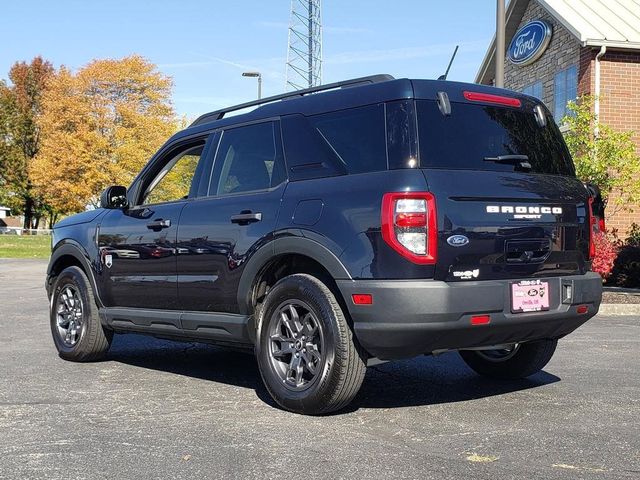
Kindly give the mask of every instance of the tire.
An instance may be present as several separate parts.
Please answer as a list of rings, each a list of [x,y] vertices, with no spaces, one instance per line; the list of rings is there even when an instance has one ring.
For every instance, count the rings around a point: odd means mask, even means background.
[[[270,395],[284,409],[301,414],[314,415],[323,414],[342,409],[351,402],[361,387],[366,371],[365,354],[358,344],[334,295],[319,279],[306,274],[296,274],[280,279],[268,293],[260,310],[256,346],[256,357],[263,381]]]
[[[104,331],[98,313],[98,308],[92,288],[86,275],[79,267],[71,266],[62,271],[55,281],[50,303],[50,324],[54,343],[61,358],[72,361],[81,362],[95,361],[104,358],[110,346],[113,335],[112,331]]]
[[[508,352],[500,350],[480,351],[463,350],[458,352],[467,365],[479,374],[487,377],[506,380],[521,379],[532,375],[543,369],[554,355],[558,340],[546,339],[538,341],[516,344],[515,351]]]

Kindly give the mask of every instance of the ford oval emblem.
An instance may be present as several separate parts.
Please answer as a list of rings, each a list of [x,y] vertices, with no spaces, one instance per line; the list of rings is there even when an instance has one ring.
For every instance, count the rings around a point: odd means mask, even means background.
[[[466,245],[469,243],[469,239],[466,236],[462,235],[453,235],[447,238],[447,243],[452,246],[455,247],[461,247]]]
[[[541,20],[534,20],[523,26],[513,37],[507,51],[507,57],[513,64],[522,66],[530,64],[536,61],[545,51],[551,39],[552,33],[552,28],[550,24]]]

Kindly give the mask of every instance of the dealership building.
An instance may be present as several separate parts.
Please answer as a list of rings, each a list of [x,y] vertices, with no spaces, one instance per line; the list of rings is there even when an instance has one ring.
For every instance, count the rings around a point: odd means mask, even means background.
[[[633,131],[637,150],[640,155],[640,0],[510,0],[506,10],[506,45],[504,87],[539,97],[547,106],[558,122],[567,112],[567,102],[585,94],[596,97],[595,107],[601,122],[621,131]],[[640,224],[640,205],[636,205],[632,212],[623,211],[607,218],[608,227],[618,229],[622,239],[632,221]],[[475,82],[489,85],[494,84],[496,43],[494,38],[484,58]]]

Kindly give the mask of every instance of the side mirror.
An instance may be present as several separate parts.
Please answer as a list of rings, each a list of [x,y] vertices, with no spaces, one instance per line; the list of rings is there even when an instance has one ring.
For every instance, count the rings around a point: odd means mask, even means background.
[[[128,206],[127,193],[126,187],[122,186],[110,186],[105,189],[101,196],[100,201],[100,207],[107,209],[123,209]]]

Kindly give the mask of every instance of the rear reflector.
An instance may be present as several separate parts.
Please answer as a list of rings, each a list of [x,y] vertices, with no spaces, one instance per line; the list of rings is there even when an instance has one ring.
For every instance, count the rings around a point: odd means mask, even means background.
[[[487,103],[497,104],[515,107],[521,107],[521,101],[516,98],[502,96],[484,93],[464,91],[463,94],[466,99],[470,101],[482,102]]]
[[[588,312],[588,306],[586,305],[579,305],[576,310],[578,314],[584,314]]]
[[[481,325],[490,323],[490,315],[475,315],[471,317],[471,325]]]
[[[357,305],[371,305],[373,302],[373,298],[371,294],[353,294],[352,297],[353,303]]]
[[[400,213],[396,216],[396,220],[395,222],[398,227],[426,227],[427,223],[427,213]]]

